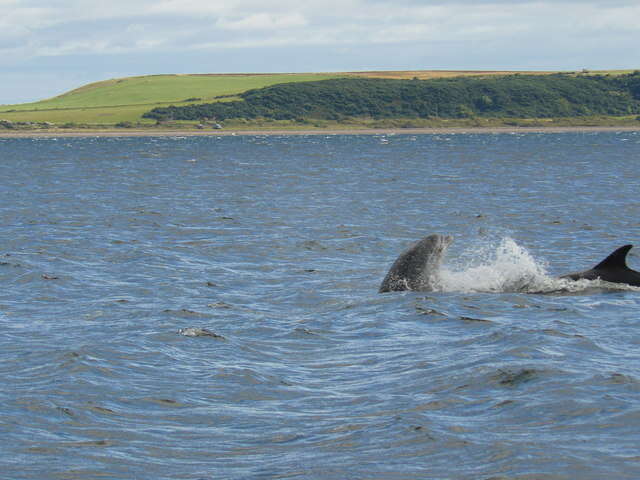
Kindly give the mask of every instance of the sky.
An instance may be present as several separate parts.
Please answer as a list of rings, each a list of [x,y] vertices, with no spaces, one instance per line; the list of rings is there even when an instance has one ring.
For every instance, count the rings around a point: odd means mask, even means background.
[[[251,0],[47,0],[0,0],[0,105],[45,99],[94,81],[138,75],[170,73],[334,72],[372,70],[549,70],[640,69],[640,0]]]

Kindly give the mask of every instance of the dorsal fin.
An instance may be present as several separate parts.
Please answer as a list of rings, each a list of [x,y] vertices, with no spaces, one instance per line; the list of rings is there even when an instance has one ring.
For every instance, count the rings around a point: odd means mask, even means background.
[[[634,245],[626,245],[617,249],[607,257],[604,260],[594,267],[595,270],[616,268],[620,268],[627,269],[626,261],[626,257],[629,251]]]

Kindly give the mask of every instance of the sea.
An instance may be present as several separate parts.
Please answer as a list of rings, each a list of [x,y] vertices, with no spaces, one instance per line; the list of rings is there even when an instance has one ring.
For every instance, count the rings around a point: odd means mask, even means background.
[[[4,480],[168,479],[583,480],[640,479],[640,288],[597,281],[570,282],[556,277],[592,267],[621,245],[640,243],[640,132],[479,133],[169,137],[0,138],[0,477]],[[434,233],[454,236],[442,262],[443,281],[434,291],[377,293],[381,282],[396,257],[415,241]],[[632,248],[628,266],[640,269],[639,254]]]

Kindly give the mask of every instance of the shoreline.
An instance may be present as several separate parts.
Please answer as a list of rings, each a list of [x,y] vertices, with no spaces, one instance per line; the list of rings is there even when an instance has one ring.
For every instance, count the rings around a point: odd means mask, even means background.
[[[338,129],[318,129],[296,130],[277,129],[229,130],[210,130],[142,129],[120,130],[105,129],[87,130],[37,130],[9,132],[5,131],[0,132],[0,138],[40,138],[71,137],[153,137],[157,136],[182,137],[217,136],[261,136],[270,135],[274,136],[303,135],[424,135],[451,134],[479,134],[550,133],[580,133],[603,132],[640,132],[640,126],[597,126],[511,127],[458,127],[424,128]]]

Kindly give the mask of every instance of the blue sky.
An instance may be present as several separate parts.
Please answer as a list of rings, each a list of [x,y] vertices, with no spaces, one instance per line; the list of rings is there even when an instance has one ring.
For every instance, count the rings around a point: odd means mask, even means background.
[[[640,2],[636,0],[508,0],[305,0],[110,0],[99,2],[73,0],[0,0],[0,105],[44,99],[93,81],[134,75],[173,73],[297,72],[350,71],[380,69],[491,69],[558,70],[640,68]]]

